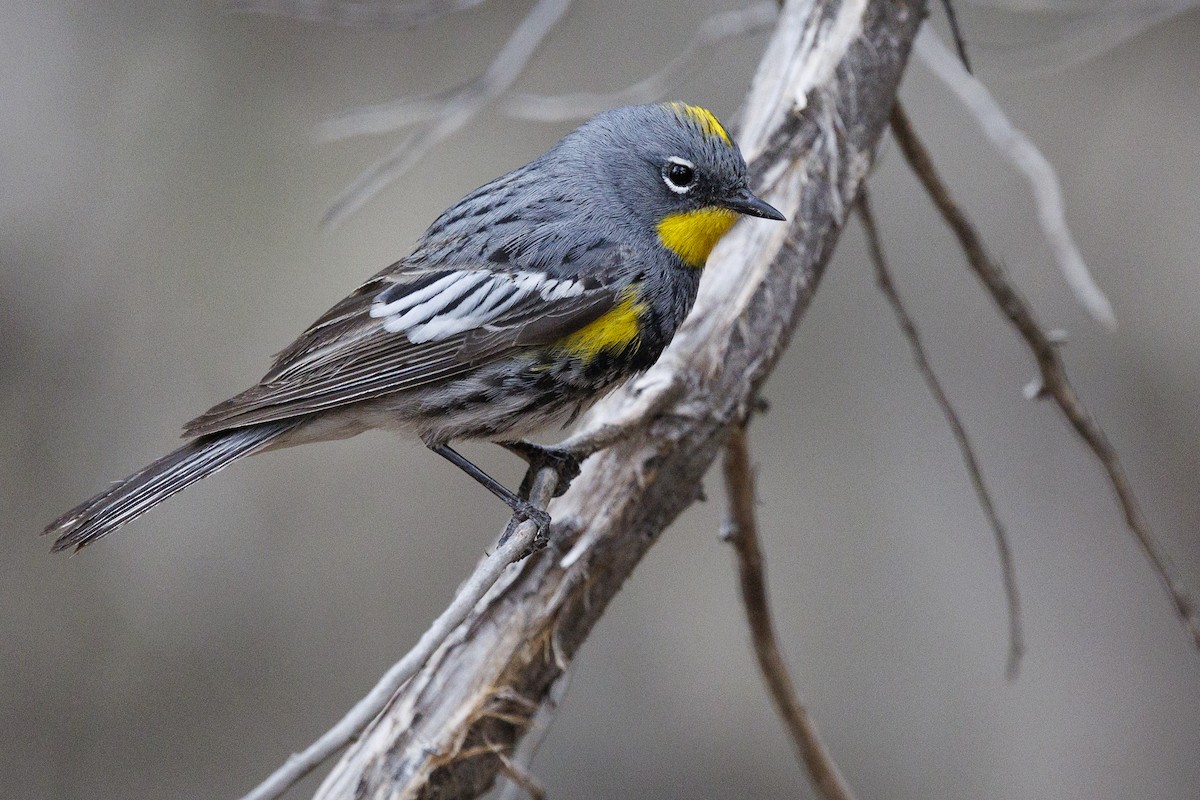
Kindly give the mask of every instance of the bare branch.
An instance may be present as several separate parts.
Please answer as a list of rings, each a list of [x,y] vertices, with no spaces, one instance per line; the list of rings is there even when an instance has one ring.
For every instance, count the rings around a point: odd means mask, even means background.
[[[985,4],[1014,13],[1041,12],[1036,29],[1042,42],[999,47],[989,43],[979,43],[990,52],[988,62],[993,69],[1007,78],[1018,77],[1029,78],[1082,65],[1154,26],[1200,5],[1199,0],[1142,0],[1104,4],[1091,2],[1067,3],[1044,3],[1040,8],[1013,1],[992,0]],[[1061,18],[1054,25],[1054,17]]]
[[[701,57],[707,56],[722,42],[768,30],[778,15],[778,4],[773,0],[764,0],[751,6],[710,16],[697,28],[693,37],[663,69],[632,85],[611,93],[584,92],[549,96],[523,93],[513,94],[500,105],[501,112],[514,117],[545,122],[553,122],[583,118],[616,106],[651,102],[660,98],[686,74],[702,65]]]
[[[958,240],[972,269],[989,292],[1000,311],[1019,332],[1038,364],[1044,393],[1050,396],[1105,470],[1128,526],[1172,599],[1177,615],[1189,631],[1196,646],[1200,648],[1200,622],[1195,605],[1151,531],[1143,516],[1118,455],[1101,428],[1083,404],[1068,379],[1057,345],[1036,320],[1028,303],[1011,282],[1005,270],[988,255],[976,230],[952,198],[901,106],[897,102],[892,111],[891,126],[901,151]]]
[[[1110,329],[1115,328],[1116,320],[1111,304],[1095,281],[1075,244],[1066,220],[1061,188],[1054,168],[1031,141],[1010,122],[985,85],[970,74],[931,29],[926,27],[918,37],[915,51],[923,63],[956,94],[972,114],[998,151],[1026,177],[1035,201],[1039,223],[1063,276],[1079,302],[1094,319]]]
[[[380,713],[395,694],[448,638],[489,590],[495,586],[507,568],[522,559],[532,547],[537,530],[534,522],[526,521],[517,525],[511,536],[491,555],[483,559],[449,605],[405,656],[388,670],[372,690],[351,709],[338,723],[302,752],[295,754],[256,788],[244,796],[241,800],[274,800],[348,743],[375,717]],[[548,467],[537,474],[530,498],[540,508],[545,508],[553,493],[558,476]],[[515,516],[508,526],[516,524]]]
[[[911,348],[918,370],[942,412],[956,440],[979,504],[992,531],[1001,567],[1002,581],[1007,603],[1009,626],[1009,648],[1006,672],[1010,680],[1015,679],[1025,649],[1021,609],[1013,557],[1007,534],[983,477],[981,467],[964,425],[940,382],[925,351],[918,328],[907,310],[891,276],[870,202],[867,187],[860,189],[857,207],[865,232],[871,257],[875,266],[878,286],[893,309],[901,329]]]
[[[371,166],[338,197],[323,216],[323,225],[334,227],[387,185],[406,172],[431,149],[455,133],[512,86],[524,70],[537,48],[570,7],[572,0],[539,0],[522,21],[485,72],[475,80],[447,92],[402,99],[394,103],[354,110],[328,121],[321,129],[326,138],[339,138],[394,130],[418,122],[425,125],[385,157]]]
[[[798,754],[819,796],[824,800],[854,800],[854,794],[819,735],[816,725],[800,701],[790,677],[774,629],[766,587],[765,562],[759,540],[755,510],[755,482],[749,457],[748,438],[743,426],[733,426],[725,447],[723,471],[729,503],[729,513],[725,536],[733,546],[736,555],[741,593],[758,663],[777,711],[786,724]]]
[[[410,2],[397,2],[393,0],[232,0],[225,5],[230,12],[282,17],[307,22],[328,23],[346,27],[409,28],[427,25],[445,16],[480,5],[485,0],[414,0]]]

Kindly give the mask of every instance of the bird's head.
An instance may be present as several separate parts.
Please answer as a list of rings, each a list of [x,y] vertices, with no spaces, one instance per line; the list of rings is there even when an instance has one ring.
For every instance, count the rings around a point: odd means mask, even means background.
[[[574,169],[588,171],[605,195],[605,203],[637,226],[654,230],[660,244],[690,266],[702,267],[714,246],[743,214],[777,221],[786,219],[779,211],[754,195],[749,188],[747,167],[739,149],[718,119],[707,109],[679,102],[623,107],[597,115],[566,138],[557,150]]]

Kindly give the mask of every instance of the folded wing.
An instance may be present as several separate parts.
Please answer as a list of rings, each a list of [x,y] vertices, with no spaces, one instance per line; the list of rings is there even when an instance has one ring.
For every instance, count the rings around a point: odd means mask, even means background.
[[[625,249],[614,245],[593,250],[596,261],[574,278],[557,278],[544,272],[469,266],[443,269],[406,270],[401,263],[377,275],[328,312],[282,353],[259,384],[216,406],[185,426],[185,435],[195,436],[247,425],[305,415],[453,379],[523,348],[551,343],[587,325],[618,304],[630,270],[620,268]]]

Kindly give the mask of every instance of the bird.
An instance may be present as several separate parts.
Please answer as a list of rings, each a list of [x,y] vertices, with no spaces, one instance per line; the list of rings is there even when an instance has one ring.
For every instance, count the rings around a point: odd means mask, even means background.
[[[259,383],[209,409],[183,426],[188,442],[60,516],[44,530],[55,537],[51,550],[82,549],[197,481],[246,456],[284,447],[349,437],[372,428],[414,436],[502,499],[518,516],[546,527],[550,517],[528,501],[528,492],[535,470],[549,465],[559,473],[559,493],[579,471],[578,459],[567,451],[523,441],[522,437],[571,422],[605,393],[654,364],[694,304],[703,267],[715,245],[741,216],[784,221],[784,215],[750,191],[747,165],[738,146],[712,111],[682,101],[614,108],[587,120],[538,158],[476,189],[439,216],[424,232],[409,255],[384,268],[327,311],[278,355]],[[512,492],[460,454],[450,443],[464,438],[495,441],[530,462],[521,490]]]

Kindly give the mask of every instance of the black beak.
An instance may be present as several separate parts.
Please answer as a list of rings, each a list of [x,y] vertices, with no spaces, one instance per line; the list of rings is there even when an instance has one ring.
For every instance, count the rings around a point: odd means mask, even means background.
[[[724,198],[721,204],[725,207],[740,213],[761,218],[780,221],[785,221],[786,217],[774,207],[752,194],[748,188],[743,188]]]

